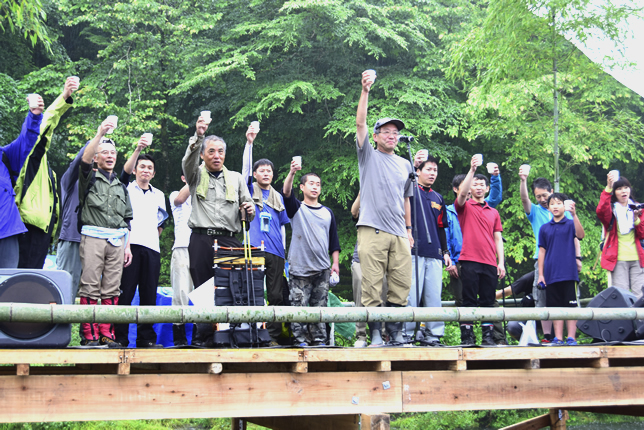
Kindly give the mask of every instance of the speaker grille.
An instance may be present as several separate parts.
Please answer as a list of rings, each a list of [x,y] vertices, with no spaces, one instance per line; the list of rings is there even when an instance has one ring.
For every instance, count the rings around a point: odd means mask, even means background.
[[[25,273],[23,274],[17,274],[12,276],[0,284],[0,302],[28,303],[39,304],[48,304],[53,303],[62,304],[63,302],[60,292],[54,283],[46,277],[32,273]],[[10,323],[2,322],[0,325],[0,330],[9,336],[19,339],[33,339],[44,335],[51,331],[55,326],[55,324],[45,323]]]

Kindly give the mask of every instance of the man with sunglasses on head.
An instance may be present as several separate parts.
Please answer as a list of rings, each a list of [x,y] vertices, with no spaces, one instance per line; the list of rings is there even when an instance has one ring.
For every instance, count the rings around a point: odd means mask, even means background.
[[[357,131],[357,149],[360,177],[361,208],[358,223],[358,250],[362,271],[362,304],[366,307],[375,307],[381,305],[381,291],[383,287],[383,278],[387,276],[388,288],[386,307],[406,307],[411,283],[411,249],[413,242],[411,227],[411,215],[409,199],[413,192],[411,181],[412,168],[409,162],[395,154],[399,133],[404,127],[404,123],[398,119],[386,118],[379,119],[374,126],[372,137],[376,144],[376,149],[369,142],[367,115],[369,92],[376,76],[366,70],[362,75],[362,90],[358,106],[356,119]],[[391,322],[385,324],[392,343],[403,343],[402,322]],[[370,322],[369,326],[371,331],[371,346],[382,345],[381,323]]]

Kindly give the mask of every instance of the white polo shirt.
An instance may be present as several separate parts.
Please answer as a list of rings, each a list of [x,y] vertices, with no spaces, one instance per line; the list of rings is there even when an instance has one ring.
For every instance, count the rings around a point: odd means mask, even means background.
[[[178,206],[174,206],[174,201],[180,191],[175,191],[170,194],[169,200],[174,220],[174,225],[175,241],[172,249],[183,247],[187,248],[189,246],[191,231],[190,227],[188,227],[188,220],[190,216],[192,208],[191,201],[191,196],[188,196],[187,200],[182,204]]]
[[[158,229],[158,216],[159,208],[167,212],[164,193],[150,185],[148,190],[145,192],[139,187],[136,181],[132,181],[127,187],[129,194],[133,211],[133,219],[131,223],[130,243],[147,247],[157,252],[160,252]]]

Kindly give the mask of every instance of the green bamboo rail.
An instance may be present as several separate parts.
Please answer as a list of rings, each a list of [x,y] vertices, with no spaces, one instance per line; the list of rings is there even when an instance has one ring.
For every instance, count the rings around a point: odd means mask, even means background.
[[[6,303],[0,303],[0,322],[76,323],[83,322],[112,323],[230,323],[253,322],[299,322],[306,323],[377,322],[400,321],[408,322],[447,321],[511,321],[534,320],[629,320],[644,319],[644,308],[414,308],[410,307],[396,308],[349,308],[336,307],[322,308],[296,307],[279,306],[273,307],[218,307],[138,306],[106,306]]]

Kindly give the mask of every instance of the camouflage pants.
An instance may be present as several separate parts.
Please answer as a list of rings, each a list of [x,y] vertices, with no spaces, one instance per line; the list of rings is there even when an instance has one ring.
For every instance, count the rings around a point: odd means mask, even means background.
[[[290,300],[292,306],[327,307],[329,287],[330,269],[328,269],[307,277],[300,277],[291,275],[289,282]],[[326,323],[309,324],[292,322],[290,326],[297,343],[327,342]]]

